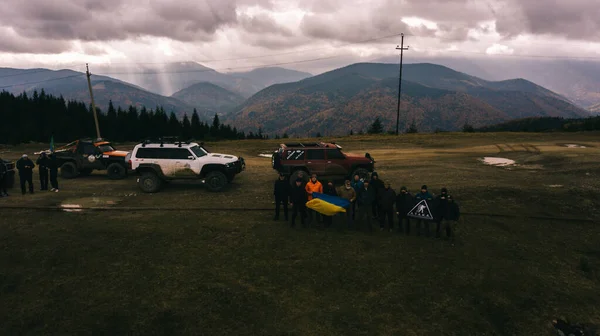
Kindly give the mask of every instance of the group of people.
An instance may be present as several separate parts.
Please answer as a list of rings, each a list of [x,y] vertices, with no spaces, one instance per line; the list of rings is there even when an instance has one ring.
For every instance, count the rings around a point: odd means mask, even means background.
[[[316,174],[312,174],[311,179],[305,184],[301,177],[296,178],[292,186],[281,172],[274,186],[275,208],[274,220],[280,220],[280,208],[283,207],[285,220],[288,221],[288,204],[292,206],[291,226],[294,228],[299,214],[302,226],[309,226],[316,220],[323,223],[325,227],[331,226],[334,217],[322,215],[311,209],[307,208],[306,203],[313,199],[313,193],[319,193],[343,198],[349,201],[350,205],[345,208],[346,214],[346,222],[349,229],[354,228],[356,222],[363,224],[369,231],[373,231],[373,222],[378,223],[381,231],[386,230],[392,231],[397,221],[397,228],[399,232],[404,232],[409,236],[411,229],[411,216],[416,222],[416,234],[420,236],[423,232],[426,236],[431,236],[430,222],[436,223],[436,236],[440,237],[442,224],[445,224],[445,233],[449,239],[452,235],[452,222],[458,220],[460,215],[458,206],[446,188],[441,189],[440,195],[436,196],[428,190],[427,186],[423,185],[420,191],[414,195],[409,192],[408,188],[402,186],[399,193],[392,189],[390,183],[381,180],[377,172],[372,172],[370,179],[361,179],[359,175],[346,179],[343,186],[336,188],[332,180],[323,185]],[[422,201],[426,201],[426,205],[413,215],[409,214]],[[427,209],[428,213],[423,213],[423,209]]]
[[[25,195],[28,189],[30,194],[34,194],[33,173],[33,169],[38,166],[40,185],[40,190],[45,191],[49,190],[49,181],[51,186],[50,192],[58,192],[58,163],[54,154],[48,155],[44,152],[42,152],[35,163],[29,158],[27,154],[23,154],[21,158],[16,163],[16,167],[18,171],[22,194]],[[5,198],[8,194],[5,189],[6,180],[5,179],[6,173],[0,180],[2,183],[1,193]]]

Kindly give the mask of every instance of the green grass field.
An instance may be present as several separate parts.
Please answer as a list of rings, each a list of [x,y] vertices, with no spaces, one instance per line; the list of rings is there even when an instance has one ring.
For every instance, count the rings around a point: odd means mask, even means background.
[[[291,229],[284,221],[274,222],[269,211],[211,211],[192,208],[272,208],[272,185],[276,175],[268,160],[257,155],[274,150],[280,141],[241,141],[206,144],[212,151],[245,156],[248,166],[225,193],[210,193],[201,186],[173,183],[157,194],[141,194],[133,178],[111,182],[101,172],[74,180],[60,180],[61,192],[21,196],[16,187],[9,198],[0,198],[0,335],[88,334],[117,335],[441,335],[550,335],[552,318],[563,317],[579,322],[600,324],[600,138],[598,133],[570,134],[472,134],[442,133],[378,137],[333,138],[348,152],[371,153],[377,161],[377,172],[397,190],[404,184],[414,191],[426,183],[436,195],[444,185],[460,202],[463,213],[454,243],[441,239],[418,237],[387,232],[346,231],[341,226],[329,229]],[[5,206],[57,206],[67,203],[87,206],[154,207],[154,211],[94,211],[72,212],[1,208]],[[44,149],[45,144],[0,149],[2,158],[17,158],[23,153]],[[508,167],[487,166],[477,160],[485,155],[513,159],[519,165]],[[187,207],[186,211],[163,211],[159,208]],[[581,144],[587,148],[567,148],[563,144]],[[480,214],[508,214],[515,217],[484,216]]]

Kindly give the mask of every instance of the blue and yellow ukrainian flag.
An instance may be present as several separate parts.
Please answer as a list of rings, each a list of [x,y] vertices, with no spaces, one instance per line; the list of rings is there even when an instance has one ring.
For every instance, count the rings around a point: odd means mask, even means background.
[[[350,205],[350,201],[344,198],[313,192],[313,199],[305,204],[307,207],[327,216],[332,216],[338,213],[346,212],[345,207],[348,207]]]

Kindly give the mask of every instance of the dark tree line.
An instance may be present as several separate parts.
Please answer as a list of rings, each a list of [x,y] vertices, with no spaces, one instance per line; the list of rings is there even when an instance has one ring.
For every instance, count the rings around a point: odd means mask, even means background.
[[[75,101],[67,101],[62,97],[55,97],[47,94],[42,90],[39,94],[36,90],[30,95],[23,93],[17,96],[5,91],[0,92],[0,143],[9,144],[17,144],[27,142],[40,142],[47,143],[53,135],[55,143],[69,142],[79,138],[94,137],[96,133],[92,109],[84,103]],[[222,124],[216,114],[211,124],[201,121],[195,108],[190,118],[186,115],[180,121],[173,112],[167,114],[162,107],[156,107],[155,110],[130,106],[126,109],[116,108],[111,101],[105,114],[97,108],[101,136],[114,142],[133,141],[139,141],[143,139],[164,136],[178,136],[185,139],[208,140],[263,139],[269,139],[260,128],[257,133],[250,132],[246,134],[231,126]]]
[[[475,132],[568,132],[591,131],[596,131],[600,130],[600,116],[594,116],[594,117],[571,119],[556,117],[534,117],[510,121],[500,124],[478,128]]]

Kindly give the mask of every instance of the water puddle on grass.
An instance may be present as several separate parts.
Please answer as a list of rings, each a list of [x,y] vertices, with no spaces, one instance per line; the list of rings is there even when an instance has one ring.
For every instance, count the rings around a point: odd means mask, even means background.
[[[484,164],[488,165],[504,167],[507,166],[515,165],[515,161],[510,159],[497,157],[484,157],[480,159]]]
[[[84,208],[95,207],[109,207],[118,204],[122,199],[115,197],[84,197],[82,198],[74,198],[63,201],[60,205],[63,211],[68,212],[80,212],[84,211]]]
[[[565,147],[570,148],[587,148],[586,146],[578,144],[564,144]]]
[[[272,157],[272,154],[260,153],[262,154],[258,154],[259,157],[270,158]]]

